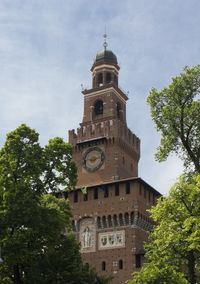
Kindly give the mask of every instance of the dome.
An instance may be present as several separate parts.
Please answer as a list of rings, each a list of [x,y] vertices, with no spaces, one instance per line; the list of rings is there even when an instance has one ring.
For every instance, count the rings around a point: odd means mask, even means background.
[[[94,65],[95,63],[106,62],[118,64],[116,55],[110,50],[105,49],[103,50],[98,52],[94,60]]]

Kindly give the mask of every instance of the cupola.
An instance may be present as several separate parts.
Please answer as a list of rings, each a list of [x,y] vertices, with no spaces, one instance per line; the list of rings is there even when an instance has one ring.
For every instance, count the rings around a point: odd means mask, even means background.
[[[116,55],[110,50],[107,50],[107,44],[106,39],[107,35],[105,33],[104,38],[104,49],[98,52],[95,57],[93,65],[91,69],[92,75],[92,88],[96,88],[104,86],[108,84],[114,84],[118,87],[118,72],[120,68],[119,68]]]

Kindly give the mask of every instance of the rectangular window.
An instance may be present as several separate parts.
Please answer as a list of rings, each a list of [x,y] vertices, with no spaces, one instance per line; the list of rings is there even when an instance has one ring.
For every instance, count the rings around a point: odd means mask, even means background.
[[[135,257],[136,268],[140,268],[141,266],[141,255],[140,254],[136,254]]]
[[[130,194],[130,182],[126,182],[126,194]]]
[[[78,191],[74,191],[74,201],[75,203],[78,202]]]
[[[115,196],[119,196],[119,184],[117,182],[115,185]]]
[[[94,188],[94,199],[98,199],[98,188]]]
[[[149,189],[149,196],[148,194],[149,201],[150,203],[151,197],[151,193]]]

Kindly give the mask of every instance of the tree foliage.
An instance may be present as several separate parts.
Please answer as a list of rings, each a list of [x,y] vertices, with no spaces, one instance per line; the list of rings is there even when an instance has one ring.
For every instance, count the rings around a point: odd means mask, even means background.
[[[167,283],[174,284],[196,283],[200,280],[199,276],[200,270],[200,175],[198,174],[188,182],[185,177],[182,177],[179,182],[174,185],[170,191],[168,197],[162,197],[158,200],[158,204],[150,210],[152,217],[158,224],[150,235],[150,242],[145,246],[146,252],[145,256],[147,260],[140,272],[135,273],[134,280],[129,280],[129,284],[137,283],[148,284],[163,284]]]
[[[185,67],[180,75],[172,79],[171,83],[166,89],[166,87],[159,91],[153,88],[151,90],[147,100],[149,105],[150,105],[152,118],[155,123],[157,130],[161,132],[162,138],[156,154],[156,159],[159,161],[163,161],[173,152],[179,155],[183,159],[185,167],[187,168],[191,165],[195,170],[195,171],[200,173],[200,101],[199,97],[200,91],[200,65],[191,68]]]
[[[60,138],[51,139],[46,147],[41,147],[38,141],[39,134],[32,129],[23,124],[14,131],[8,134],[5,144],[0,151],[0,245],[2,249],[2,253],[3,263],[0,267],[0,283],[8,284],[12,283],[21,284],[62,284],[66,283],[73,284],[79,283],[86,284],[92,272],[85,272],[80,253],[80,249],[78,244],[74,235],[70,233],[66,233],[66,229],[70,232],[71,214],[70,208],[68,200],[63,199],[58,199],[52,194],[61,189],[72,189],[76,182],[76,165],[71,161],[72,146],[65,142]],[[100,276],[96,275],[95,282]]]

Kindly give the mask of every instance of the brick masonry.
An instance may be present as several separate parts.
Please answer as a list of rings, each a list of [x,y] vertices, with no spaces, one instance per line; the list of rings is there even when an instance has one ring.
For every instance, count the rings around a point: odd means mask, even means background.
[[[144,250],[143,243],[147,241],[148,231],[153,227],[153,221],[150,219],[149,214],[146,210],[156,203],[156,199],[160,196],[160,193],[138,177],[138,164],[140,157],[140,139],[127,127],[126,120],[126,102],[128,99],[127,95],[118,87],[118,75],[119,67],[116,63],[108,62],[105,56],[105,60],[99,63],[94,63],[92,67],[92,89],[83,91],[84,99],[84,113],[83,120],[77,130],[69,130],[69,141],[73,146],[73,160],[76,162],[78,170],[78,183],[76,189],[68,194],[73,216],[72,225],[73,230],[77,237],[77,241],[81,243],[81,251],[84,262],[96,267],[98,272],[104,274],[110,274],[115,277],[111,284],[125,283],[126,280],[131,278],[131,274],[140,268],[144,260]],[[84,187],[88,194],[83,194],[81,190]]]

